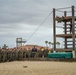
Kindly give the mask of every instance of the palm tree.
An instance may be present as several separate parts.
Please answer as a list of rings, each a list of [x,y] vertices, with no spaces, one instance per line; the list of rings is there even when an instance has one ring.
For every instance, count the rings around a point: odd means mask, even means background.
[[[49,42],[48,43],[50,48],[52,43],[50,42]]]
[[[45,41],[46,47],[48,47],[48,41]]]
[[[58,49],[60,46],[60,42],[56,42],[57,46]]]
[[[5,43],[2,48],[4,49],[8,49],[6,48],[8,47]]]

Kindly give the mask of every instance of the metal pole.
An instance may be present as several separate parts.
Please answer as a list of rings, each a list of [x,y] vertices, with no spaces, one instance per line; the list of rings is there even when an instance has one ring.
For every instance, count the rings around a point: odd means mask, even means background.
[[[64,22],[64,30],[66,35],[67,33],[66,29],[67,30],[66,22]],[[65,49],[67,49],[67,38],[65,38]],[[66,17],[66,11],[64,11],[64,17]]]
[[[53,32],[54,44],[54,52],[56,49],[56,27],[55,16],[55,8],[53,8]]]

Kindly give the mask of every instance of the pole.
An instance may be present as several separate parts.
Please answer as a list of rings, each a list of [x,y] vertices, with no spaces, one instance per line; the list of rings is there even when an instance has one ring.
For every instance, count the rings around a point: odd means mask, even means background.
[[[53,8],[53,32],[54,44],[54,52],[56,49],[56,27],[55,16],[55,8]]]
[[[74,59],[75,57],[75,25],[74,12],[74,6],[72,6],[72,32],[73,44],[73,54],[74,52],[73,57]]]
[[[67,34],[67,30],[66,21],[64,23],[64,28],[65,34]],[[67,38],[65,38],[65,49],[67,49]],[[66,11],[64,11],[64,17],[66,17]]]

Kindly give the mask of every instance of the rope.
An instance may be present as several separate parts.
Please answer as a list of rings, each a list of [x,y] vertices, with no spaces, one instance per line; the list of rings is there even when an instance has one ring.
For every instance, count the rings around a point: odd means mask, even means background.
[[[64,11],[56,10],[56,11],[64,13]],[[65,12],[70,13],[72,11],[67,11]]]
[[[64,11],[57,10],[55,11],[60,12],[64,13]],[[69,13],[73,11],[71,11],[66,11],[66,13]],[[75,11],[76,13],[76,10]]]
[[[55,11],[60,12],[64,13],[64,11],[57,10]]]
[[[72,7],[66,7],[64,8],[57,8],[56,10],[68,9]]]
[[[44,22],[41,22],[41,23],[38,27],[30,36],[26,41],[27,43],[31,38],[37,31],[43,24],[48,18],[52,13],[53,11],[42,21]]]

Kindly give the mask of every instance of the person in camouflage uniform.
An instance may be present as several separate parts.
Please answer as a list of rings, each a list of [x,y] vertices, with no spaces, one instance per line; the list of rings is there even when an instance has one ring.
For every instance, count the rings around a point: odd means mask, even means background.
[[[2,50],[0,48],[0,63],[1,61],[1,52]]]

